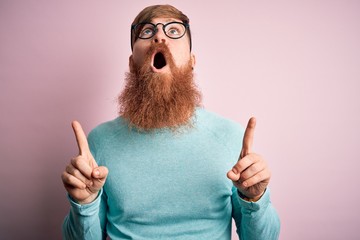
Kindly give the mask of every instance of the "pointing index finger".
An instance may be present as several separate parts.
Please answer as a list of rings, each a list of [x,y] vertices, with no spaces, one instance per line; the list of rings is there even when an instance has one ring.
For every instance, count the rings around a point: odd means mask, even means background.
[[[252,149],[254,134],[256,123],[256,119],[253,117],[251,117],[248,122],[244,135],[243,140],[243,145],[240,156],[242,158],[246,156],[247,154],[251,153]]]
[[[78,147],[79,151],[79,155],[85,156],[83,155],[89,155],[90,151],[87,140],[87,138],[79,122],[77,121],[73,121],[72,123],[72,127],[74,132]]]

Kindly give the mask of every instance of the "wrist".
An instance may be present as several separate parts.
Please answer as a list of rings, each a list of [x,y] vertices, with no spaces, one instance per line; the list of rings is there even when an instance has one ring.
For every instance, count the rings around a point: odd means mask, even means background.
[[[100,191],[96,193],[91,195],[87,198],[82,200],[75,200],[78,204],[83,205],[92,203],[98,196],[100,192]]]
[[[252,197],[248,197],[242,193],[241,192],[238,188],[237,190],[238,196],[242,199],[249,202],[256,202],[262,197],[265,192],[265,190],[259,195]]]

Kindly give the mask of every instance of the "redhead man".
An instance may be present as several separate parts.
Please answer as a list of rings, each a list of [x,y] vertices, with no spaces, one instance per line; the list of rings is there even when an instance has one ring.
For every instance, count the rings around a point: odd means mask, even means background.
[[[201,95],[193,80],[193,69],[195,65],[195,57],[191,51],[191,37],[188,17],[177,9],[169,5],[156,5],[145,8],[135,19],[131,27],[131,42],[132,54],[129,59],[130,70],[126,77],[126,85],[119,97],[119,117],[111,121],[102,124],[93,129],[87,138],[79,123],[74,121],[72,125],[79,149],[79,155],[71,160],[62,175],[64,185],[68,193],[71,209],[63,224],[63,239],[147,239],[231,239],[232,218],[235,220],[238,235],[242,240],[253,239],[264,239],[269,240],[278,238],[280,225],[278,216],[271,203],[268,185],[271,174],[265,160],[259,155],[251,151],[255,125],[255,119],[251,118],[245,130],[238,124],[208,111],[201,107]]]

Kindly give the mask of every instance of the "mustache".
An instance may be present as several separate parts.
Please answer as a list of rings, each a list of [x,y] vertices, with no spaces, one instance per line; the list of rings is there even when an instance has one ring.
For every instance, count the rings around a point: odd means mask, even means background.
[[[155,68],[159,69],[168,65],[171,69],[175,69],[175,62],[172,54],[170,50],[166,44],[162,42],[160,43],[156,43],[152,42],[148,50],[146,51],[143,63],[139,66],[138,67],[135,63],[134,65],[135,67],[134,71],[138,73],[142,73],[151,72],[151,67],[155,67]]]

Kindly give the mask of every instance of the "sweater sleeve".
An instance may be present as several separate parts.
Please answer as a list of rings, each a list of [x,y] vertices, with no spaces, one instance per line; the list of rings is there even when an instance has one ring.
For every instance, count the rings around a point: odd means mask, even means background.
[[[269,240],[278,239],[280,230],[280,221],[277,213],[273,207],[270,200],[270,193],[268,188],[262,197],[256,202],[249,202],[242,199],[238,195],[236,187],[233,187],[232,199],[232,203],[233,207],[232,214],[236,224],[237,230],[238,235],[241,240],[262,240],[264,239]]]
[[[69,196],[68,197],[71,206],[69,214],[65,217],[62,228],[63,240],[74,239],[106,239],[106,212],[105,195],[101,189],[98,197],[92,203],[81,205],[77,203]]]

